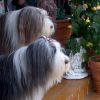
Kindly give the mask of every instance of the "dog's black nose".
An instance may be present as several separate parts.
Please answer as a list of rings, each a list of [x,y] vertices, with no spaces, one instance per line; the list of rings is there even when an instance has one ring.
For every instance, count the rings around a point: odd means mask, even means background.
[[[69,62],[66,58],[65,63],[65,64],[69,64],[67,63]]]
[[[53,25],[51,25],[50,27],[52,30],[53,26]]]

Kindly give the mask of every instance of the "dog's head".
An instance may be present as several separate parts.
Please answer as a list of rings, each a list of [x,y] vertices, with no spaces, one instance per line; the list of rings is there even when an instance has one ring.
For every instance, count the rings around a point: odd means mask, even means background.
[[[44,92],[54,85],[55,83],[61,81],[62,78],[64,73],[69,70],[69,59],[67,55],[62,51],[64,51],[61,47],[59,43],[56,40],[42,36],[31,44],[27,46],[23,47],[19,49],[14,53],[13,64],[15,66],[18,79],[19,85],[23,87],[22,82],[24,82],[24,84],[25,88],[29,90],[34,92],[35,90],[37,98],[38,96],[37,92],[38,94],[39,92],[37,91],[41,91],[40,94],[43,93],[40,97],[41,99],[43,96]],[[35,93],[33,97],[35,98]]]
[[[44,84],[46,84],[44,83],[48,80],[56,81],[60,81],[62,79],[64,72],[66,72],[69,68],[68,63],[69,65],[69,60],[68,56],[64,54],[60,45],[57,41],[49,38],[43,37],[41,37],[28,47],[27,50],[26,54],[27,54],[28,65],[33,67],[32,68],[31,70],[33,70],[32,75],[33,73],[33,80],[35,84],[36,85],[37,85],[37,81],[39,85]]]
[[[28,37],[33,39],[34,40],[36,39],[36,35],[38,37],[42,35],[49,36],[51,36],[54,32],[55,31],[53,22],[52,21],[48,15],[47,11],[46,10],[34,7],[26,7],[22,9],[21,10],[19,14],[18,21],[18,28],[19,32],[18,33],[22,35],[26,35],[26,38],[28,38]]]
[[[10,12],[4,15],[6,16],[5,29],[4,29],[6,34],[8,34],[6,35],[8,36],[4,35],[5,37],[4,41],[5,40],[8,42],[6,43],[7,45],[10,40],[11,44],[11,48],[15,50],[16,48],[17,50],[20,46],[25,45],[27,45],[31,43],[31,42],[36,40],[36,39],[42,35],[44,35],[48,37],[49,37],[53,34],[55,30],[54,28],[54,24],[48,15],[47,11],[46,10],[34,7],[26,6],[28,7],[25,7],[19,10]]]

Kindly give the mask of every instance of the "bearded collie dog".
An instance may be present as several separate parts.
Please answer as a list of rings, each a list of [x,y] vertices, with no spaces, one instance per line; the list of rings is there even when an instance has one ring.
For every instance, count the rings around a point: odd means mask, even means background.
[[[44,95],[48,89],[52,87],[55,84],[59,82],[61,82],[63,75],[69,68],[69,58],[65,53],[64,55],[63,50],[60,45],[56,40],[44,37],[40,37],[33,43],[27,46],[24,46],[15,51],[8,55],[1,55],[0,58],[0,100],[42,100]]]
[[[18,10],[6,13],[7,14],[0,15],[0,54],[7,53],[11,52],[19,48],[20,47],[28,44],[35,40],[42,35],[44,35],[48,37],[49,37],[53,34],[55,30],[54,28],[54,24],[51,19],[48,15],[47,11],[39,8],[27,6],[28,7],[23,8],[20,10]]]

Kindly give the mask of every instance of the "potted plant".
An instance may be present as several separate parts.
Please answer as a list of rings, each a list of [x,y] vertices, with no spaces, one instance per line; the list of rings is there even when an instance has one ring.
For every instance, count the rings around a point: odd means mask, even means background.
[[[55,23],[56,29],[56,31],[53,37],[54,38],[59,41],[62,45],[63,47],[66,42],[70,37],[72,32],[71,31],[71,24],[69,20],[68,21],[68,16],[66,16],[66,11],[68,4],[67,5],[65,8],[64,6],[68,0],[38,0],[37,3],[37,7],[43,8],[43,9],[47,10],[48,13],[51,18]]]
[[[91,57],[89,56],[95,56],[96,58],[96,55],[100,55],[100,20],[99,22],[100,16],[100,12],[99,1],[97,0],[90,1],[82,0],[84,1],[77,0],[73,0],[71,1],[72,13],[71,19],[72,23],[72,30],[73,34],[71,38],[71,39],[76,38],[80,38],[81,36],[82,40],[81,45],[85,50],[86,51],[83,55],[85,60],[86,65],[89,59],[89,64],[90,64],[90,62],[89,58]],[[73,48],[71,49],[74,49],[75,52],[80,46],[79,47]],[[74,44],[74,43],[75,42],[71,43]],[[71,45],[72,47],[74,46],[72,45]],[[69,45],[68,43],[67,45]],[[90,65],[89,66],[90,69]],[[94,66],[93,68],[95,68]]]
[[[82,44],[85,49],[86,49],[87,53],[87,55],[88,57],[93,55],[95,51],[96,54],[99,53],[100,49],[100,19],[99,21],[100,17],[100,8],[99,4],[100,6],[99,0],[91,0],[93,1],[89,0],[90,1],[82,0],[84,1],[78,0],[71,0],[72,4],[71,3],[73,12],[71,18],[72,23],[72,27],[73,37],[82,37],[83,39],[83,44]],[[99,50],[96,49],[98,48]],[[90,55],[89,53],[90,51]],[[92,51],[92,55],[91,53]]]
[[[100,19],[99,21],[100,17],[100,4],[99,4],[94,7],[95,13],[93,17],[92,16],[93,19],[92,20],[91,29],[93,32],[91,36],[91,40],[89,44],[87,46],[87,50],[92,51],[92,56],[90,53],[89,59],[88,66],[90,70],[91,75],[93,80],[93,82],[95,86],[96,93],[100,94]]]
[[[62,5],[60,4],[57,4],[56,17],[56,23],[55,21],[56,25],[56,31],[54,37],[56,39],[63,45],[61,46],[64,46],[66,42],[70,37],[72,33],[71,28],[72,28],[70,20],[69,21],[68,17],[69,19],[68,14],[65,13],[64,5],[65,3],[64,1]],[[59,3],[61,3],[62,0],[57,0],[61,2]]]
[[[83,44],[82,44],[86,51],[85,56],[86,60],[88,63],[89,70],[93,80],[93,82],[95,86],[96,91],[99,95],[100,93],[100,4],[98,0],[92,0],[94,1],[89,2],[91,1],[87,1],[83,3],[83,8],[82,8],[80,8],[81,9],[80,11],[80,13],[78,12],[80,14],[80,16],[79,21],[80,19],[79,23],[77,19],[75,23],[75,21],[73,21],[73,26],[76,26],[73,28],[77,27],[78,31],[76,30],[75,30],[77,34],[73,34],[75,35],[79,36],[78,35],[83,37],[83,42],[84,40]],[[84,9],[83,11],[82,9],[84,8]],[[78,11],[79,9],[78,7]],[[79,34],[80,33],[82,34]]]
[[[86,54],[86,51],[83,45],[85,40],[84,39],[84,35],[88,35],[83,33],[85,32],[85,33],[87,32],[86,27],[87,27],[86,24],[85,20],[82,19],[81,14],[84,10],[83,5],[80,1],[71,1],[72,15],[69,17],[71,17],[72,29],[72,33],[73,33],[69,41],[68,41],[66,46],[65,46],[67,50],[68,52],[69,50],[69,54],[71,62],[71,67],[69,71],[69,72],[66,73],[64,77],[67,79],[80,79],[84,78],[88,76],[88,74],[85,67],[86,66],[85,62],[86,64],[86,60],[84,55]]]

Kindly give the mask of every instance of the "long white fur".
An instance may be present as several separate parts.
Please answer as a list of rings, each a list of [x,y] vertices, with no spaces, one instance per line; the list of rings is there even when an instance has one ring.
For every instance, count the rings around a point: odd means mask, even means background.
[[[47,90],[49,89],[54,85],[60,82],[61,82],[63,75],[64,72],[69,70],[70,66],[69,57],[64,55],[61,50],[61,45],[57,42],[56,41],[52,43],[55,45],[57,50],[55,55],[54,62],[52,65],[53,71],[47,81],[47,82],[46,86],[42,88],[43,87],[39,87],[35,92],[35,94],[33,94],[33,96],[32,100],[42,100],[41,97],[42,99],[45,93],[45,92],[49,91]],[[64,60],[65,62],[65,59],[68,60],[69,63],[66,65],[65,64]]]
[[[44,26],[42,30],[42,33],[40,34],[47,36],[47,37],[52,35],[55,31],[53,22],[49,19],[49,16],[45,16],[44,22]],[[52,29],[49,27],[52,26]]]
[[[8,40],[7,38],[6,42],[7,44],[9,40],[11,40],[11,44],[13,48],[12,47],[13,50],[17,49],[22,46],[18,41],[19,41],[18,38],[17,22],[18,17],[20,12],[21,12],[21,10],[18,10],[14,11],[10,13],[7,14],[7,16],[5,25],[5,29],[4,29],[6,33],[7,31],[7,36]],[[43,19],[44,26],[40,34],[43,35],[47,36],[48,37],[52,35],[55,31],[54,25],[52,21],[52,19],[51,21],[46,10],[37,8],[35,7],[31,7],[34,8],[35,8],[39,10],[42,15],[43,13],[44,17],[44,21]],[[22,33],[21,40],[24,40],[24,36]],[[52,29],[49,27],[52,26]],[[4,41],[5,43],[5,40]]]
[[[18,36],[17,23],[18,14],[20,13],[20,10],[16,11],[12,11],[14,12],[9,14],[7,16],[5,27],[5,32],[10,33],[8,34],[7,35],[9,39],[10,41],[11,39],[11,44],[14,48],[11,49],[15,49],[19,47],[18,41]],[[16,47],[17,45],[18,47]],[[23,38],[23,37],[22,36],[22,38]]]
[[[41,14],[48,16],[48,15],[47,11],[41,8],[42,9],[38,8],[34,7],[41,12]]]
[[[69,58],[65,55],[62,53],[60,44],[58,42],[54,41],[53,40],[53,44],[56,48],[56,53],[54,57],[54,63],[52,65],[52,69],[53,71],[48,78],[47,82],[45,87],[41,87],[39,86],[38,88],[34,88],[33,92],[32,97],[26,97],[26,99],[24,100],[42,100],[45,93],[50,88],[54,85],[59,82],[61,82],[62,76],[63,78],[63,73],[66,71],[68,71],[68,66],[69,68],[68,64],[65,64],[65,59],[69,61]],[[26,47],[22,47],[21,49],[17,50],[17,51],[14,55],[14,59],[13,61],[15,65],[16,68],[19,81],[20,83],[21,77],[21,70],[25,73],[26,73],[26,69],[27,71],[25,64],[26,66],[26,61],[25,57],[26,59],[25,54],[27,49],[27,45]],[[20,61],[22,62],[24,63],[20,63]]]
[[[25,47],[23,47],[16,51],[16,54],[15,52],[13,62],[15,65],[16,70],[17,72],[18,79],[20,82],[21,78],[21,72],[22,70],[25,77],[26,73],[27,69],[26,70],[27,66],[26,68],[27,63],[26,65],[26,59],[27,57],[25,55],[27,47],[26,45]]]

